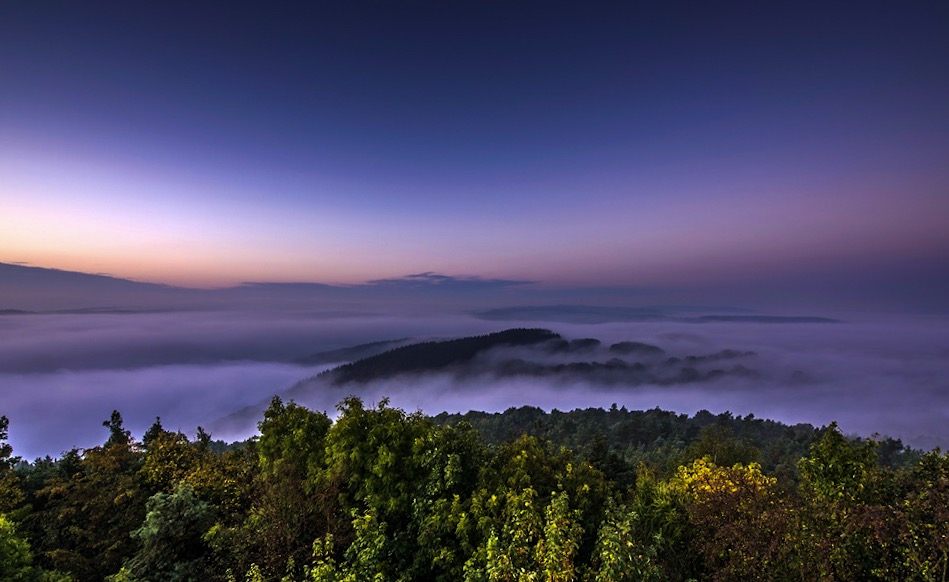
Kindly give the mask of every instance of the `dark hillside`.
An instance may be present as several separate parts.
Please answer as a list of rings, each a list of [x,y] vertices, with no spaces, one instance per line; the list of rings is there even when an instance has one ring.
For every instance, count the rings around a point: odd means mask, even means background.
[[[450,366],[467,362],[480,353],[499,346],[524,346],[560,339],[560,335],[545,329],[521,329],[508,330],[481,336],[468,337],[446,341],[432,341],[396,348],[377,355],[344,365],[326,372],[331,378],[332,383],[337,385],[353,382],[366,382],[412,372],[425,372],[442,370]]]

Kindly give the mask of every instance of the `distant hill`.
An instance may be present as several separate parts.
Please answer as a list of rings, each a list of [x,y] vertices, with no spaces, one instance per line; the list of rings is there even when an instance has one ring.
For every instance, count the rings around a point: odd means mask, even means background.
[[[286,400],[326,403],[327,398],[344,398],[347,394],[360,393],[362,385],[393,380],[407,376],[438,375],[438,380],[446,390],[464,391],[480,385],[480,381],[504,378],[525,378],[543,382],[586,382],[619,391],[644,385],[665,386],[711,382],[725,378],[754,379],[764,375],[754,368],[756,353],[727,349],[696,355],[670,355],[661,347],[637,341],[622,341],[607,345],[594,338],[567,339],[547,328],[514,328],[490,334],[438,341],[428,341],[395,347],[351,362],[299,381],[279,395]],[[362,353],[381,350],[405,340],[386,340],[315,354],[299,360],[309,363],[326,363],[352,358]],[[251,426],[270,400],[246,407],[216,421],[213,427],[222,431]]]
[[[6,284],[15,284],[19,286],[30,286],[67,285],[79,290],[127,289],[146,290],[171,290],[182,289],[167,285],[138,282],[105,274],[93,274],[55,269],[5,263],[0,263],[0,281]]]
[[[510,329],[505,331],[480,336],[468,337],[453,340],[425,342],[401,347],[339,367],[325,373],[332,383],[337,385],[352,382],[365,382],[413,372],[428,372],[439,371],[454,365],[468,362],[480,353],[501,346],[526,346],[561,339],[559,335],[547,329]]]
[[[711,354],[670,357],[660,347],[639,342],[627,341],[613,344],[607,348],[595,337],[567,340],[550,330],[517,328],[486,335],[439,341],[430,341],[399,347],[337,367],[300,383],[292,389],[293,393],[303,392],[310,383],[324,381],[334,386],[391,379],[405,374],[450,373],[458,379],[486,375],[497,377],[528,377],[551,380],[581,379],[614,386],[669,385],[710,381],[727,376],[753,378],[761,375],[744,363],[756,355],[752,352],[722,350]],[[491,358],[476,358],[491,350]]]
[[[429,272],[352,284],[328,284],[305,280],[308,274],[302,273],[303,281],[269,281],[246,282],[221,288],[197,289],[134,281],[106,274],[94,274],[0,262],[0,309],[41,312],[65,312],[86,313],[90,310],[117,312],[148,310],[235,309],[305,309],[335,316],[373,315],[380,312],[431,315],[438,311],[456,313],[476,306],[495,305],[502,297],[510,297],[511,290],[528,285],[528,281],[460,277]]]
[[[168,285],[138,282],[102,274],[93,274],[4,263],[0,263],[0,309],[16,311],[50,311],[73,310],[93,311],[108,310],[118,307],[126,308],[139,306],[172,305],[192,297],[197,291]]]

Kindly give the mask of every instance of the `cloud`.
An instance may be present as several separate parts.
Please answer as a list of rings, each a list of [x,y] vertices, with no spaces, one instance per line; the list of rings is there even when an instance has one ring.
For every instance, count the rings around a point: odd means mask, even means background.
[[[415,318],[290,311],[191,311],[183,312],[0,315],[0,373],[41,373],[65,370],[138,368],[174,364],[207,364],[238,361],[291,362],[312,354],[374,341],[411,337],[419,338],[442,337],[496,330],[497,324],[464,317]]]
[[[375,401],[388,396],[396,406],[433,413],[474,409],[499,410],[531,403],[546,409],[618,405],[642,409],[661,407],[689,414],[701,409],[817,424],[838,420],[845,431],[867,435],[877,432],[897,436],[918,447],[949,446],[949,321],[935,317],[858,320],[833,325],[814,323],[780,324],[715,321],[698,325],[681,322],[550,323],[546,325],[569,340],[595,337],[603,342],[584,351],[539,353],[523,350],[482,354],[477,369],[395,378],[363,385],[319,386],[287,392],[299,381],[323,371],[327,366],[302,367],[289,362],[302,356],[377,341],[409,337],[419,340],[481,334],[515,326],[538,327],[537,321],[489,321],[468,317],[329,317],[319,314],[271,312],[193,312],[181,313],[4,316],[0,330],[0,412],[11,419],[11,441],[20,455],[58,454],[69,447],[98,445],[107,437],[101,423],[114,408],[120,410],[137,436],[159,415],[167,427],[191,431],[200,424],[222,439],[244,438],[254,432],[264,406],[278,392],[330,413],[343,397],[353,394]],[[497,373],[503,362],[515,357],[552,366],[573,362],[608,361],[612,356],[653,365],[665,358],[715,354],[728,349],[756,354],[734,360],[759,374],[755,377],[728,374],[685,382],[665,383],[606,381],[594,374],[577,373],[538,377]],[[662,347],[664,355],[612,354],[608,346],[621,341],[637,341]],[[697,370],[730,369],[732,360],[701,362]],[[243,417],[232,413],[249,406]]]
[[[563,409],[618,404],[633,408],[662,407],[689,414],[701,409],[756,415],[790,423],[807,422],[820,426],[836,419],[845,431],[868,436],[876,432],[904,439],[909,445],[925,448],[949,446],[949,347],[949,327],[923,318],[836,324],[810,323],[788,324],[711,322],[698,326],[682,322],[588,324],[559,324],[550,326],[568,338],[599,337],[604,343],[584,353],[543,353],[525,348],[498,350],[481,356],[474,364],[427,374],[413,374],[367,383],[332,384],[325,377],[307,381],[285,392],[285,396],[319,409],[330,409],[343,397],[353,393],[371,401],[390,396],[394,404],[434,414],[443,410],[499,410],[526,404]],[[667,353],[648,355],[637,359],[659,365],[667,355],[682,359],[663,381],[654,382],[611,376],[609,371],[585,370],[558,374],[508,373],[503,364],[515,357],[548,366],[570,362],[607,361],[610,343],[633,339],[662,347]],[[727,373],[679,379],[675,373],[695,354],[713,356],[693,364],[700,372],[722,368]],[[733,358],[752,373],[730,373]]]
[[[134,369],[66,371],[40,374],[0,374],[3,397],[2,413],[10,419],[10,439],[16,454],[30,458],[47,454],[56,455],[73,447],[85,448],[102,444],[108,436],[100,421],[108,419],[112,410],[120,410],[128,428],[139,438],[158,415],[166,428],[193,434],[198,425],[208,426],[210,421],[239,407],[257,402],[283,390],[303,374],[318,372],[321,368],[301,369],[297,366],[285,364],[238,362],[209,365],[168,365]],[[243,438],[249,435],[220,433],[212,436],[226,439]]]

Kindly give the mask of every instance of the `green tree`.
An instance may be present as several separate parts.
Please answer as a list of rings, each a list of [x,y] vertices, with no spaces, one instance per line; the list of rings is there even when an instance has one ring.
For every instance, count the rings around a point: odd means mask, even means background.
[[[105,446],[65,454],[57,475],[35,494],[35,507],[24,520],[39,562],[45,567],[66,572],[81,582],[97,582],[119,570],[122,565],[136,550],[131,534],[145,518],[145,503],[150,494],[141,477],[142,455],[122,427],[121,417],[114,412],[112,420],[104,423],[111,431]]]
[[[285,474],[293,475],[311,485],[312,477],[322,470],[325,446],[324,441],[332,423],[325,414],[309,410],[292,402],[285,405],[279,397],[274,397],[259,424],[260,436],[257,446],[261,472],[266,475],[274,476],[284,468]]]
[[[32,556],[28,542],[19,535],[13,523],[4,514],[0,513],[0,580],[17,581],[27,581],[35,579],[32,564]]]
[[[148,500],[146,517],[141,527],[133,532],[132,536],[138,543],[138,549],[134,556],[125,563],[125,569],[130,579],[153,580],[165,582],[185,582],[207,578],[205,571],[208,549],[202,538],[213,522],[213,510],[208,504],[198,499],[189,485],[181,484],[174,493],[158,492]]]
[[[866,489],[869,475],[877,465],[875,447],[875,442],[871,440],[857,441],[848,440],[840,431],[835,421],[824,430],[822,436],[811,445],[808,456],[800,461],[799,466],[803,488],[807,494],[828,501],[851,501],[861,498]]]
[[[7,582],[68,582],[72,579],[64,574],[57,572],[50,572],[34,567],[32,563],[33,558],[29,543],[18,531],[14,523],[0,512],[0,580]]]
[[[13,447],[7,442],[9,422],[6,416],[0,416],[0,513],[11,512],[23,502],[24,498],[19,481],[13,469],[19,461],[18,457],[13,456]]]
[[[636,516],[625,506],[610,506],[598,533],[597,543],[593,558],[592,579],[596,582],[656,582],[663,580],[662,571],[657,562],[655,545],[644,546],[636,536],[635,527]]]
[[[870,530],[860,525],[856,517],[875,496],[874,484],[879,482],[874,441],[849,440],[839,430],[836,423],[831,423],[811,445],[808,456],[799,462],[800,490],[804,504],[802,508],[802,527],[798,529],[796,543],[802,555],[802,563],[811,564],[817,569],[819,577],[843,580],[861,580],[873,578],[872,572],[879,567],[879,548],[874,547]]]
[[[629,501],[622,504],[610,503],[600,527],[596,547],[592,560],[594,578],[597,582],[636,580],[687,580],[702,577],[701,557],[695,549],[695,541],[688,517],[685,500],[680,490],[658,479],[653,470],[639,466],[635,488],[627,493]]]
[[[339,509],[353,515],[372,515],[376,523],[385,530],[381,539],[385,539],[384,564],[379,567],[390,577],[397,575],[413,576],[418,553],[419,523],[415,513],[416,500],[424,496],[425,474],[421,456],[416,456],[416,443],[424,438],[435,426],[420,414],[407,415],[403,410],[389,407],[385,398],[375,408],[366,408],[357,397],[346,398],[337,408],[340,414],[326,437],[326,468],[315,485],[321,489],[338,492]],[[332,532],[344,545],[352,534],[351,530]]]
[[[949,579],[949,455],[936,450],[923,455],[915,467],[905,472],[906,492],[899,505],[899,514],[903,519],[898,535],[902,553],[904,580],[932,581]]]
[[[530,487],[509,491],[502,496],[492,495],[482,500],[484,507],[477,503],[471,509],[475,515],[482,515],[479,525],[482,530],[487,529],[484,541],[475,551],[465,566],[465,579],[471,581],[510,582],[535,579],[538,573],[535,551],[543,531],[543,521],[536,504],[537,492]],[[494,519],[489,518],[489,514],[495,514]]]
[[[545,511],[545,519],[543,529],[543,538],[537,543],[536,556],[541,574],[540,579],[546,582],[570,582],[578,578],[579,567],[577,556],[583,531],[579,523],[579,511],[570,508],[568,495],[564,492],[554,493]]]
[[[712,462],[721,467],[730,467],[736,464],[747,464],[759,461],[760,457],[760,451],[745,440],[735,437],[732,429],[726,425],[713,424],[700,429],[699,439],[693,442],[685,451],[683,457],[683,464],[689,463],[693,460],[708,457]]]
[[[336,495],[331,486],[316,487],[323,470],[327,436],[331,423],[325,414],[309,410],[292,402],[285,404],[279,397],[274,397],[258,426],[261,434],[256,444],[257,467],[252,492],[254,500],[244,523],[238,528],[215,527],[215,546],[223,550],[236,551],[237,571],[245,571],[253,562],[266,577],[276,577],[285,573],[288,563],[301,566],[310,558],[313,541],[328,532],[333,533],[348,526],[336,507]]]
[[[0,468],[12,469],[20,459],[17,457],[13,456],[13,447],[7,441],[8,437],[9,423],[7,416],[0,416]]]
[[[417,531],[418,548],[412,568],[415,576],[422,579],[446,582],[461,580],[466,557],[463,545],[464,531],[458,527],[470,504],[471,496],[478,484],[478,475],[487,458],[487,452],[479,436],[469,423],[464,422],[454,427],[433,428],[414,441],[413,458],[419,469],[420,480],[413,508],[411,531]]]

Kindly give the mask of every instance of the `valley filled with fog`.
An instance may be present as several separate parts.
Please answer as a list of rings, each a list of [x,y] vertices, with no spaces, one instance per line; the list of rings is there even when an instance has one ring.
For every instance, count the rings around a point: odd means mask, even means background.
[[[200,424],[216,439],[235,440],[252,436],[264,407],[275,394],[332,414],[335,404],[351,393],[373,402],[385,397],[406,411],[498,411],[524,405],[563,410],[617,404],[632,409],[660,408],[691,414],[701,409],[819,425],[836,420],[845,432],[867,436],[879,432],[920,448],[949,447],[949,412],[944,395],[949,388],[949,329],[944,318],[919,317],[881,318],[844,317],[839,321],[667,318],[624,317],[612,322],[602,313],[594,319],[545,313],[522,321],[518,312],[504,318],[470,315],[399,317],[353,313],[169,311],[138,313],[42,313],[7,315],[0,317],[0,413],[10,419],[10,441],[16,453],[29,458],[100,444],[108,434],[101,424],[117,408],[136,438],[159,416],[166,427],[192,434]],[[548,328],[566,340],[598,339],[584,350],[547,353],[497,349],[480,356],[465,368],[418,372],[336,385],[319,374],[361,354],[415,342],[484,334],[517,327]],[[610,345],[629,341],[646,343],[664,350],[661,356],[611,352]],[[617,364],[646,370],[636,377],[605,370]],[[390,344],[347,351],[349,347],[391,340]]]

